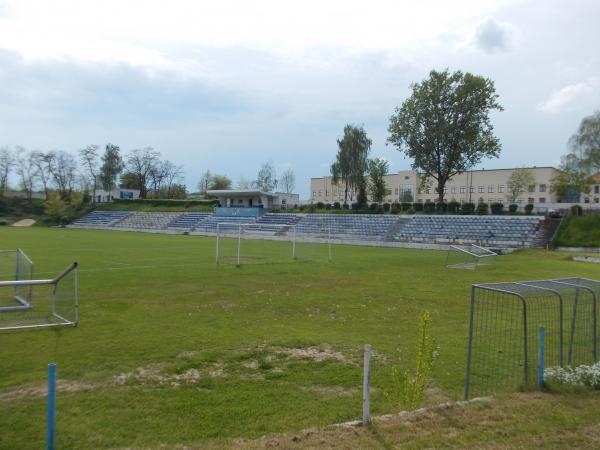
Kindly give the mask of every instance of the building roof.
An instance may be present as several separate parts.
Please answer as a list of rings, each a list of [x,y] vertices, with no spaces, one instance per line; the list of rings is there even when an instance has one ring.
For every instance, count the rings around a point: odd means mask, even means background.
[[[247,189],[229,189],[227,190],[207,190],[207,194],[210,195],[222,197],[227,197],[252,196],[256,196],[277,197],[277,194],[264,192],[259,190]]]

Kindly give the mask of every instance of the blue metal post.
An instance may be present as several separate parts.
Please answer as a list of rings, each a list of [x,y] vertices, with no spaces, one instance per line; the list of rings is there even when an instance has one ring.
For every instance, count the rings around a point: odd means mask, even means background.
[[[545,363],[544,365],[545,343],[545,331],[544,326],[540,326],[539,333],[538,361],[538,387],[542,387],[544,383],[544,369]]]
[[[56,363],[52,363],[48,365],[48,387],[47,410],[47,423],[46,450],[55,450],[55,435],[56,413]]]

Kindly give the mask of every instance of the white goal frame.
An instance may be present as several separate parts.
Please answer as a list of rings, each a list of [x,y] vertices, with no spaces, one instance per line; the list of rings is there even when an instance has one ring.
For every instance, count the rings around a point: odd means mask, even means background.
[[[222,258],[221,243],[221,239],[225,237],[237,239],[236,261],[236,265],[240,266],[242,262],[241,247],[241,243],[242,239],[260,239],[280,241],[291,243],[291,260],[297,260],[297,243],[312,242],[298,239],[299,235],[295,224],[288,225],[284,224],[269,224],[251,223],[229,222],[218,222],[216,230],[216,237],[215,260],[217,265],[220,265]],[[326,242],[328,249],[328,258],[330,262],[332,257],[331,245],[332,247],[331,233],[329,229]],[[277,236],[286,237],[289,239],[270,239],[268,238]]]
[[[450,245],[446,257],[446,267],[448,268],[467,269],[474,270],[483,265],[493,265],[495,262],[496,253],[489,249],[473,244],[469,244],[467,245]],[[464,261],[459,263],[450,263],[451,254],[460,254],[464,256]]]

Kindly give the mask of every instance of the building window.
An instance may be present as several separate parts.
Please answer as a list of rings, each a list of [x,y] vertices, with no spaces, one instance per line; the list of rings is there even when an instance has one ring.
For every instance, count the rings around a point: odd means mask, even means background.
[[[546,202],[546,198],[544,197],[540,197],[539,199],[539,203],[544,203]]]
[[[590,203],[590,201],[589,197],[585,197],[584,202],[585,203]]]
[[[321,197],[322,196],[322,192],[320,189],[318,192],[318,196]]]
[[[409,180],[410,177],[409,176],[405,176],[404,178],[405,180]]]
[[[426,194],[430,194],[430,188],[427,188],[425,191]]]
[[[451,193],[454,194],[456,193],[456,187],[452,186],[454,187],[451,187]]]
[[[528,202],[529,204],[533,204],[534,202],[534,198],[530,198],[532,197],[528,198]]]
[[[395,188],[395,195],[398,195],[398,190],[399,192],[398,188]]]
[[[494,193],[494,186],[492,185],[488,185],[488,193]]]
[[[478,186],[478,191],[479,193],[483,193],[484,191],[484,186]]]
[[[594,188],[594,192],[595,194],[599,194],[600,192],[600,185],[595,185]]]
[[[474,193],[475,191],[475,189],[472,185],[470,188],[470,193]]]
[[[503,185],[498,185],[498,193],[503,193],[505,188],[505,186]]]
[[[460,193],[462,194],[466,193],[466,188],[465,186],[461,186],[460,189]]]
[[[529,185],[528,188],[528,192],[531,193],[535,192],[535,185]],[[541,189],[541,186],[540,187]],[[540,191],[541,193],[541,190]]]
[[[539,187],[539,192],[546,192],[546,184],[540,184]]]
[[[325,190],[325,195],[327,198],[328,194],[328,190]]]
[[[599,203],[600,201],[600,199],[597,197],[594,198],[594,203]]]

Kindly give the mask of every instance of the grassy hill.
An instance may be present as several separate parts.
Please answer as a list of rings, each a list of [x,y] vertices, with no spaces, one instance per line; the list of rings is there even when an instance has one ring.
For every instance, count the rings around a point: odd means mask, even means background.
[[[557,246],[576,247],[600,247],[600,214],[590,214],[581,216],[569,216],[562,225],[559,231],[556,242]]]

